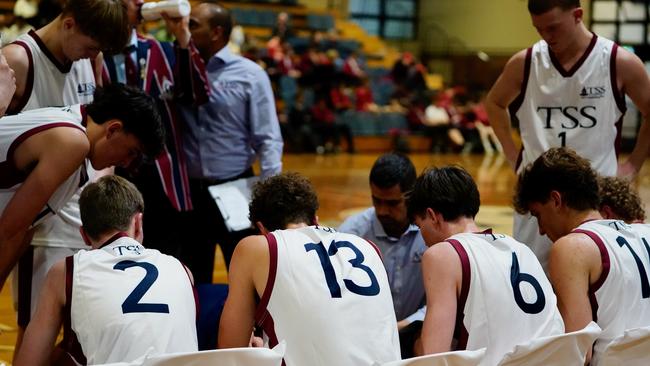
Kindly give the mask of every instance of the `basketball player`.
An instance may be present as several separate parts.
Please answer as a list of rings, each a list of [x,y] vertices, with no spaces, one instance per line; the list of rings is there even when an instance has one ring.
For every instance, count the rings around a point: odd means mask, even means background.
[[[48,365],[61,324],[65,324],[63,346],[77,362],[84,364],[100,364],[132,361],[144,355],[197,351],[196,308],[191,277],[186,268],[175,258],[142,246],[142,214],[144,203],[139,191],[129,182],[119,176],[107,176],[85,187],[80,197],[82,223],[81,234],[93,250],[79,252],[55,264],[49,272],[35,316],[26,331],[23,345],[14,365]],[[71,353],[80,350],[84,353]]]
[[[369,242],[354,235],[341,233],[331,228],[318,226],[317,218],[318,200],[309,180],[294,173],[285,173],[262,180],[254,187],[249,216],[264,235],[246,237],[236,246],[229,272],[229,292],[221,318],[218,338],[219,348],[244,347],[248,345],[254,326],[261,327],[272,348],[280,339],[288,342],[284,360],[287,366],[312,365],[330,365],[355,366],[379,364],[400,359],[400,352],[396,321],[387,275],[377,248]]]
[[[69,0],[65,4],[61,14],[51,22],[43,27],[22,36],[15,42],[2,49],[16,75],[16,90],[9,109],[11,114],[38,108],[67,106],[77,104],[86,104],[92,101],[101,62],[101,56],[97,70],[93,69],[92,63],[101,50],[121,50],[128,38],[126,9],[121,0]],[[80,219],[76,193],[56,215],[36,229],[29,248],[21,259],[12,277],[12,289],[15,307],[18,313],[19,333],[17,339],[18,348],[22,332],[35,308],[37,298],[46,275],[51,265],[80,249],[85,248],[85,244],[79,234]],[[91,170],[89,174],[90,181],[95,179],[95,172]]]
[[[595,321],[603,330],[595,344],[592,364],[596,364],[600,353],[611,340],[622,334],[626,329],[650,325],[650,287],[647,274],[650,254],[644,232],[620,220],[604,220],[598,211],[599,203],[597,176],[589,161],[568,148],[552,148],[526,167],[519,177],[515,199],[515,208],[522,213],[530,212],[538,221],[540,234],[546,234],[553,242],[549,258],[550,279],[557,294],[559,309],[562,314],[567,332],[584,328],[591,320]]]
[[[516,345],[540,337],[563,333],[564,329],[556,304],[556,296],[538,260],[528,247],[508,236],[494,233],[490,230],[480,231],[474,220],[480,205],[479,192],[471,176],[461,167],[450,166],[426,170],[417,180],[407,202],[409,213],[419,227],[428,247],[422,259],[422,269],[427,301],[427,308],[422,333],[422,344],[425,354],[439,353],[452,350],[452,339],[455,333],[459,335],[456,350],[474,350],[487,347],[485,365],[495,365]]]
[[[604,219],[615,219],[622,220],[629,224],[636,223],[643,223],[646,217],[645,210],[638,194],[632,187],[630,182],[626,179],[618,177],[607,177],[599,176],[598,181],[600,202],[599,211]]]
[[[129,38],[129,33],[126,7],[121,0],[69,0],[65,4],[60,15],[44,27],[19,37],[16,41],[2,48],[10,67],[16,72],[16,90],[8,112],[12,114],[31,109],[92,102],[93,92],[96,86],[96,75],[100,77],[101,61],[96,69],[91,64],[102,50],[121,51]]]
[[[568,146],[592,162],[592,167],[601,175],[635,176],[645,160],[650,146],[650,127],[646,121],[650,113],[650,80],[643,64],[638,57],[609,40],[591,33],[582,22],[583,12],[579,0],[528,0],[528,6],[533,24],[543,39],[528,49],[520,51],[510,59],[489,94],[486,103],[490,121],[503,146],[506,157],[518,172],[551,147]],[[618,167],[615,145],[626,108],[624,94],[628,95],[644,117],[634,150],[627,160]],[[546,268],[550,240],[537,234],[537,222],[529,216],[515,215],[513,234],[516,239],[529,245]],[[510,128],[511,118],[518,121],[523,145],[521,152],[517,152]]]
[[[7,275],[29,243],[21,241],[32,232],[30,228],[36,227],[52,214],[59,214],[61,208],[88,179],[86,168],[88,160],[94,169],[101,169],[115,165],[127,166],[142,153],[154,157],[161,151],[164,138],[159,117],[151,98],[132,88],[118,85],[109,85],[104,89],[96,89],[94,102],[88,105],[39,109],[0,119],[0,254],[0,288],[4,283]]]

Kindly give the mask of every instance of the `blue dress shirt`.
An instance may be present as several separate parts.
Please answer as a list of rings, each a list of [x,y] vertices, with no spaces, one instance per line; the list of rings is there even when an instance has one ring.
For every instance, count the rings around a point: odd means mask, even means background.
[[[182,107],[182,113],[187,123],[186,130],[182,132],[189,177],[199,179],[228,179],[239,175],[249,168],[260,155],[261,177],[270,176],[281,172],[283,142],[275,107],[275,101],[268,75],[259,65],[243,57],[232,54],[228,47],[224,47],[208,61],[206,69],[209,86],[209,101],[197,108],[186,106]]]
[[[400,238],[389,237],[385,232],[375,213],[375,209],[372,207],[360,213],[347,218],[338,229],[338,231],[357,235],[371,241],[377,245],[382,253],[384,264],[386,268],[393,298],[397,321],[407,318],[411,321],[416,320],[423,320],[425,311],[418,311],[425,303],[425,296],[421,268],[421,256],[427,248],[418,227],[414,225],[410,225]]]

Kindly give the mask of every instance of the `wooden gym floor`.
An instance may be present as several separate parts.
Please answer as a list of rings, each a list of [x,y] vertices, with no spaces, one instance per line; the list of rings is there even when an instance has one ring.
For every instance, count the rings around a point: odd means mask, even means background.
[[[284,171],[296,171],[310,178],[317,190],[320,202],[319,218],[322,224],[336,227],[346,217],[371,205],[368,184],[368,173],[378,154],[360,154],[352,155],[344,154],[319,156],[306,154],[302,155],[284,155]],[[482,207],[477,218],[478,223],[484,227],[492,227],[496,232],[511,233],[512,227],[512,211],[510,203],[516,180],[515,176],[502,156],[442,154],[415,154],[410,156],[416,167],[418,174],[426,167],[453,164],[461,165],[470,172],[476,181],[480,191]],[[9,286],[7,284],[0,294],[0,366],[10,365],[15,339],[15,316],[12,305]],[[646,162],[636,181],[642,199],[646,206],[650,203],[650,162]],[[226,282],[227,280],[222,258],[219,252],[216,257],[216,266],[214,276],[215,282]]]

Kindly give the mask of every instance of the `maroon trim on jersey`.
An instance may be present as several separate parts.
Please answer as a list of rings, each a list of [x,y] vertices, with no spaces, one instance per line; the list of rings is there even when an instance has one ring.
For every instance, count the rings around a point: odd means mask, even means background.
[[[383,262],[383,256],[380,250],[376,244],[370,240],[366,239],[363,240],[365,240],[372,245],[372,246],[375,250],[379,256],[382,262]]]
[[[597,322],[598,301],[595,294],[600,288],[605,281],[610,271],[610,258],[606,247],[601,238],[594,232],[582,229],[574,229],[572,233],[581,233],[590,237],[594,242],[600,251],[602,270],[601,274],[597,281],[590,285],[588,293],[592,311],[592,317],[593,321]]]
[[[63,339],[59,346],[65,350],[74,360],[83,365],[87,364],[87,361],[77,337],[71,326],[71,308],[73,284],[74,262],[74,256],[69,256],[65,258],[66,264],[66,301],[64,306],[63,317],[64,334]]]
[[[266,322],[266,318],[270,316],[267,309],[275,282],[277,271],[278,252],[277,245],[277,241],[275,237],[271,232],[265,235],[267,240],[269,251],[269,270],[268,277],[264,292],[257,307],[255,314],[255,319],[258,325],[261,326]]]
[[[100,249],[111,244],[117,240],[123,237],[129,237],[128,233],[124,232],[118,232],[115,234],[98,247],[98,249]]]
[[[616,132],[617,130],[614,144],[615,152],[616,157],[618,158],[620,151],[622,140],[622,125],[624,117],[623,114],[615,124]]]
[[[60,127],[72,127],[83,131],[83,128],[70,122],[57,122],[43,125],[33,128],[24,132],[15,139],[9,147],[5,161],[0,162],[0,187],[5,189],[10,188],[22,182],[27,178],[28,174],[19,170],[15,165],[14,160],[14,154],[19,145],[32,136],[43,131],[53,128]]]
[[[34,78],[34,69],[33,56],[30,49],[28,45],[22,41],[19,40],[12,43],[24,48],[26,52],[28,59],[28,67],[25,88],[22,94],[15,107],[7,110],[7,114],[15,114],[21,112],[25,107],[31,96],[33,90]]]
[[[275,347],[279,342],[275,329],[274,321],[271,315],[268,310],[264,309],[264,314],[262,314],[263,322],[258,324],[259,328],[260,326],[269,339],[269,348]],[[284,359],[282,360],[282,366],[286,366]]]
[[[524,68],[524,77],[522,81],[520,93],[510,105],[509,110],[512,118],[516,113],[519,109],[523,103],[525,97],[527,86],[529,80],[531,67],[532,57],[532,47],[527,49],[526,54]]]
[[[515,171],[516,173],[520,166],[523,161],[523,156],[524,148],[522,145],[522,147],[519,151],[516,162],[515,163]]]
[[[81,124],[83,127],[87,127],[87,120],[88,118],[86,106],[85,104],[82,104],[78,107],[80,108],[80,112],[82,119]]]
[[[564,77],[572,77],[587,59],[594,47],[598,38],[596,34],[592,32],[592,37],[590,42],[587,48],[579,60],[567,71],[563,67],[554,54],[549,45],[548,50],[550,57],[552,63],[558,72]]]
[[[189,269],[185,264],[181,262],[181,265],[185,271],[188,277],[188,279],[192,288],[193,293],[194,297],[196,314],[195,315],[195,319],[199,320],[198,319],[200,312],[200,303],[199,299],[198,292],[195,286]]]
[[[43,54],[50,60],[61,73],[66,73],[70,72],[73,62],[69,62],[65,64],[60,63],[58,60],[48,48],[36,32],[32,29],[27,34],[33,38]]]
[[[614,98],[617,106],[619,110],[624,115],[627,109],[624,96],[622,92],[618,89],[617,76],[616,59],[618,48],[619,47],[615,42],[611,51],[610,64],[610,74],[611,86]]]
[[[468,255],[461,243],[454,239],[448,239],[447,242],[451,244],[458,254],[461,263],[462,273],[462,282],[460,294],[457,301],[456,324],[454,334],[458,334],[459,341],[457,346],[457,350],[465,350],[466,348],[469,334],[463,322],[465,316],[464,309],[467,299],[470,285],[471,271],[469,259]]]
[[[31,314],[31,298],[33,274],[33,262],[34,254],[33,249],[34,247],[30,245],[28,249],[24,253],[19,260],[18,271],[18,305],[17,324],[25,329],[30,322]]]

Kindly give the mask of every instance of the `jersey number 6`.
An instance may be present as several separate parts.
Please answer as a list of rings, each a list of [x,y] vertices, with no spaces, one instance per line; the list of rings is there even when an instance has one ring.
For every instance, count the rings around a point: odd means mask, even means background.
[[[515,301],[520,308],[526,313],[531,314],[536,314],[541,312],[545,306],[545,296],[540,284],[532,275],[520,272],[518,259],[516,253],[512,251],[512,261],[510,278],[512,287],[513,287]],[[527,282],[532,286],[536,294],[536,301],[532,303],[527,303],[524,299],[519,285],[523,282]]]

